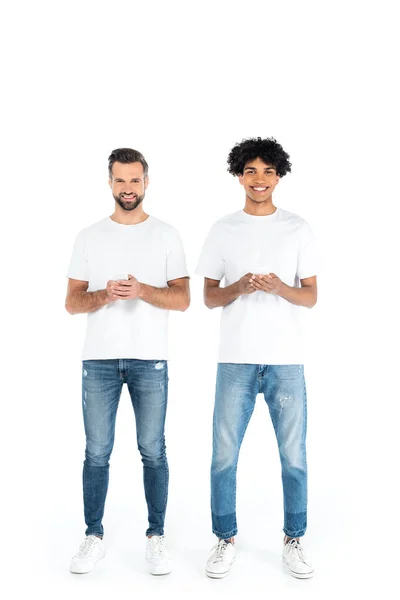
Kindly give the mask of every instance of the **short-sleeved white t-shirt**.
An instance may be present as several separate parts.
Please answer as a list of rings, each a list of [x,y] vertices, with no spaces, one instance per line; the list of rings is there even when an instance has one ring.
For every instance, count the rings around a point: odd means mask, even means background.
[[[117,223],[108,217],[81,231],[76,239],[67,277],[89,282],[88,291],[92,292],[106,288],[107,282],[131,274],[143,283],[160,288],[167,287],[167,281],[188,276],[185,257],[179,234],[173,227],[150,215],[145,221],[135,225],[125,225]],[[154,306],[139,299],[132,300],[116,300],[97,310],[88,314],[86,336],[83,353],[83,360],[99,359],[130,358],[151,360],[168,358],[168,311]]]
[[[224,284],[228,286],[236,282],[246,273],[261,274],[275,273],[283,282],[292,287],[300,287],[300,280],[317,275],[318,254],[313,234],[308,224],[300,217],[278,207],[274,214],[263,216],[250,215],[241,210],[226,216],[214,224],[206,240],[195,272],[207,278],[218,280],[225,279]],[[219,362],[261,364],[303,364],[304,358],[300,314],[303,308],[290,303],[279,296],[260,291],[247,295],[242,295],[222,309]]]

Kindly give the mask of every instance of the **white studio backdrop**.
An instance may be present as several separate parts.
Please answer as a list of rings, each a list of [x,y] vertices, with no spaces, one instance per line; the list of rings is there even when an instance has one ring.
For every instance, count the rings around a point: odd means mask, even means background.
[[[1,28],[5,90],[2,114],[3,217],[1,225],[4,372],[2,433],[4,485],[2,515],[9,546],[4,544],[9,580],[15,590],[80,598],[89,593],[177,597],[253,593],[325,595],[390,587],[392,553],[389,548],[396,534],[398,451],[395,443],[399,417],[398,366],[398,145],[399,131],[395,60],[398,50],[394,2],[348,2],[142,2],[19,2],[4,11]],[[317,569],[313,582],[292,581],[280,569],[282,498],[278,454],[267,409],[261,396],[243,443],[238,472],[238,558],[235,570],[224,582],[211,582],[203,574],[204,563],[212,542],[209,509],[209,468],[211,453],[211,429],[220,311],[208,311],[202,303],[202,280],[193,274],[208,229],[219,217],[243,207],[243,188],[226,170],[226,158],[234,143],[252,136],[274,136],[290,154],[293,168],[275,190],[274,203],[305,218],[314,230],[322,256],[317,307],[303,311],[308,349],[306,371],[308,394],[309,529],[304,543]],[[108,556],[89,577],[71,577],[67,568],[84,532],[80,483],[84,444],[80,399],[80,359],[85,329],[85,316],[70,316],[64,309],[66,273],[76,233],[114,210],[107,182],[107,157],[113,148],[131,146],[143,152],[151,168],[145,210],[177,227],[182,237],[190,270],[192,303],[187,313],[170,315],[170,389],[167,422],[167,450],[171,472],[167,532],[176,567],[168,579],[149,578],[142,567],[146,517],[140,458],[136,448],[133,412],[125,388],[119,409],[105,521]]]

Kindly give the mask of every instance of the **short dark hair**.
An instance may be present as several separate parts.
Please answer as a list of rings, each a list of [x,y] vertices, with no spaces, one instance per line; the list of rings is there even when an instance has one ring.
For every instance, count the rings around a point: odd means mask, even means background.
[[[236,144],[229,154],[228,159],[228,171],[233,175],[242,175],[246,164],[250,161],[260,158],[267,164],[274,166],[278,175],[282,177],[291,171],[291,164],[289,161],[289,155],[285,152],[280,144],[272,137],[264,139],[259,138],[253,138],[243,139],[241,143]]]
[[[108,159],[108,167],[110,179],[112,176],[112,167],[115,162],[119,162],[125,164],[133,163],[134,162],[138,162],[142,164],[144,175],[147,176],[148,174],[148,165],[144,157],[140,152],[130,148],[119,148],[112,151]]]

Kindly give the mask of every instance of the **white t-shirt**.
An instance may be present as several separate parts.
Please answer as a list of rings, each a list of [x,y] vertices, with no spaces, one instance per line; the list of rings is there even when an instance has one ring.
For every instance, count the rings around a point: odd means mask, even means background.
[[[317,250],[313,235],[308,224],[299,216],[278,208],[273,214],[265,216],[252,216],[241,210],[222,218],[214,224],[206,240],[195,272],[207,278],[218,280],[225,278],[226,287],[234,283],[247,273],[262,274],[274,273],[289,286],[301,287],[299,280],[317,275]],[[303,345],[299,318],[302,308],[292,304],[278,296],[261,291],[246,295],[242,295],[222,309],[219,362],[261,364],[303,364]]]
[[[123,274],[131,274],[143,283],[160,288],[167,287],[167,282],[174,279],[188,276],[184,252],[178,232],[171,226],[149,215],[144,222],[134,225],[125,225],[117,223],[108,217],[81,231],[76,239],[67,277],[89,282],[88,292],[106,289],[107,281],[122,278]],[[88,314],[86,336],[83,354],[83,359],[119,359],[128,358],[155,360],[167,358],[168,310],[156,307],[139,299],[132,300],[116,300],[97,310]]]

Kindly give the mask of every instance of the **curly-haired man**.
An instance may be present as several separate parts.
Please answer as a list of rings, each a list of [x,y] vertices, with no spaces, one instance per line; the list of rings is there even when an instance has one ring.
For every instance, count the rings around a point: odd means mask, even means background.
[[[284,522],[283,559],[293,577],[311,578],[314,570],[306,558],[299,541],[307,529],[306,396],[299,318],[300,307],[313,307],[317,299],[317,250],[311,229],[303,219],[274,205],[272,195],[281,178],[292,170],[289,156],[274,138],[244,140],[232,149],[228,158],[228,171],[238,177],[246,195],[244,209],[225,216],[214,224],[205,242],[196,272],[205,277],[204,298],[207,308],[223,307],[213,426],[213,453],[211,471],[211,507],[213,532],[219,540],[212,550],[206,565],[206,575],[215,578],[226,577],[235,558],[234,538],[237,533],[236,510],[236,473],[240,447],[255,405],[257,394],[262,393],[268,406],[278,445],[281,463],[284,503]],[[254,531],[259,534],[259,523]]]

